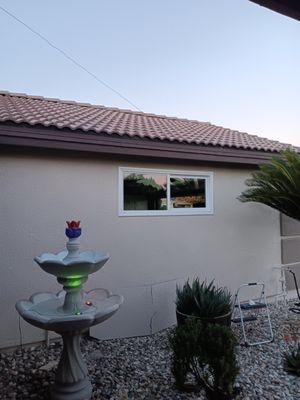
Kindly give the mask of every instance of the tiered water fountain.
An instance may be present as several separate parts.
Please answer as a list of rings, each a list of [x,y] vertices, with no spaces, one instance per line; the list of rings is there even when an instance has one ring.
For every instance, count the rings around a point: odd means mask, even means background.
[[[81,233],[80,222],[67,222],[66,234],[69,239],[66,246],[67,250],[56,254],[46,253],[34,259],[44,271],[57,277],[58,282],[63,285],[63,291],[56,294],[47,292],[33,294],[29,300],[21,300],[17,302],[16,308],[20,315],[29,323],[39,328],[56,332],[62,336],[63,342],[63,350],[58,366],[53,387],[51,391],[51,399],[56,400],[87,400],[91,398],[92,386],[89,380],[86,366],[80,350],[80,338],[83,331],[110,318],[119,308],[123,301],[123,296],[111,294],[107,289],[95,289],[88,292],[83,291],[82,286],[87,280],[89,275],[99,270],[109,258],[109,254],[93,251],[79,252],[79,237]]]

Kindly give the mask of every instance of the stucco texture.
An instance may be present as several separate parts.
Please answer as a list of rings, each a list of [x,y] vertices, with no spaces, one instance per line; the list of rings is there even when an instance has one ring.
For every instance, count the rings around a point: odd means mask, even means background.
[[[100,338],[143,335],[162,329],[175,322],[174,303],[176,283],[182,283],[187,277],[214,278],[219,285],[226,285],[233,291],[241,284],[249,281],[264,280],[267,284],[267,295],[274,294],[276,285],[272,267],[280,265],[280,234],[279,213],[265,206],[257,204],[242,204],[236,198],[244,188],[244,182],[251,170],[210,166],[165,164],[85,157],[74,157],[28,154],[8,154],[0,156],[0,223],[1,272],[0,291],[1,315],[0,348],[19,344],[18,316],[13,304],[20,298],[28,298],[33,292],[61,290],[53,276],[45,274],[33,261],[33,257],[44,252],[57,252],[65,247],[64,220],[78,219],[82,221],[82,248],[91,248],[108,251],[112,257],[102,270],[91,276],[85,285],[86,289],[103,287],[125,296],[125,302],[118,314],[103,324],[92,329],[91,334]],[[214,172],[214,215],[118,217],[118,170],[120,166],[208,171]],[[22,321],[21,325],[24,342],[35,342],[44,339],[44,333]]]

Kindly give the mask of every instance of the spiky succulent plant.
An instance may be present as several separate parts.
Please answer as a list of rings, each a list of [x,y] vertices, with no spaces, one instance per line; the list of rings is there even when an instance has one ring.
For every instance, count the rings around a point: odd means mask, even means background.
[[[281,156],[276,156],[268,163],[260,166],[258,171],[252,173],[252,177],[245,182],[248,187],[238,198],[241,202],[258,202],[269,206],[295,219],[300,220],[300,155],[291,149],[287,149],[281,153]]]
[[[288,372],[295,375],[300,376],[300,342],[291,352],[287,353],[285,353],[284,358],[284,369]]]
[[[232,308],[232,300],[230,292],[226,288],[214,286],[214,281],[212,281],[208,284],[204,280],[201,284],[198,277],[191,282],[187,281],[182,288],[177,287],[177,297],[176,301],[177,311],[183,314],[195,316],[203,318],[215,318],[229,313]]]

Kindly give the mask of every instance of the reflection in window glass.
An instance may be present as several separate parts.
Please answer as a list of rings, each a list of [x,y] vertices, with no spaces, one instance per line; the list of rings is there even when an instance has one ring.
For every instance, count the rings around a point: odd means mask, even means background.
[[[167,210],[167,176],[160,174],[127,173],[124,173],[124,210]]]
[[[202,208],[206,206],[205,185],[205,179],[201,178],[195,178],[180,176],[170,177],[170,186],[171,208]]]

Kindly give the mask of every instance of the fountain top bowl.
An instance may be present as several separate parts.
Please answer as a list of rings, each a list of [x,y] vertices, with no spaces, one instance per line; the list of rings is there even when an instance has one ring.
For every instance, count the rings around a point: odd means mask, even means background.
[[[67,227],[65,231],[66,235],[68,238],[67,246],[67,251],[62,251],[56,254],[49,253],[45,253],[40,256],[34,258],[34,259],[44,271],[57,277],[58,278],[69,278],[73,279],[77,277],[79,278],[93,273],[99,270],[106,262],[110,258],[108,253],[90,250],[79,252],[79,238],[81,234],[80,221],[67,221]]]
[[[93,273],[99,270],[106,262],[109,258],[109,254],[107,253],[89,250],[78,253],[78,254],[75,258],[68,257],[69,253],[68,251],[63,251],[56,254],[49,253],[45,253],[38,257],[33,258],[40,266],[44,271],[57,277],[67,277],[71,275],[88,275]]]

